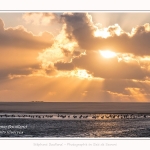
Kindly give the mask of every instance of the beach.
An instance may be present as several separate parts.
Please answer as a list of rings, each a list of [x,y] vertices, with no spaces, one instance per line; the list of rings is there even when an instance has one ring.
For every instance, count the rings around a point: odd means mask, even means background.
[[[90,138],[103,137],[150,137],[150,103],[92,103],[62,102],[64,103],[56,102],[58,103],[52,102],[0,102],[0,137],[52,137],[86,137]]]

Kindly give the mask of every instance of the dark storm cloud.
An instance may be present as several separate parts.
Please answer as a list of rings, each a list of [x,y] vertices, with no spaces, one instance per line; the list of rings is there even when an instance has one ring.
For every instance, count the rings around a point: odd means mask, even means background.
[[[51,46],[53,42],[53,36],[52,34],[48,32],[44,32],[42,35],[36,36],[31,33],[26,31],[22,26],[15,28],[10,28],[4,29],[4,24],[2,20],[0,18],[0,47],[1,49],[10,48],[30,49],[33,49],[40,50]]]
[[[146,26],[144,25],[135,27],[135,31],[133,35],[131,36],[130,36],[124,32],[119,36],[112,34],[114,32],[114,28],[110,27],[109,26],[108,30],[112,36],[105,39],[100,37],[94,37],[94,34],[95,28],[90,19],[86,13],[76,13],[72,14],[66,14],[62,15],[63,20],[66,24],[66,32],[70,38],[75,38],[80,46],[82,48],[88,50],[95,50],[106,49],[110,49],[116,52],[127,53],[132,53],[136,55],[149,55],[150,53],[150,48],[149,50],[150,44],[150,32],[146,30]],[[146,25],[149,26],[149,24]]]

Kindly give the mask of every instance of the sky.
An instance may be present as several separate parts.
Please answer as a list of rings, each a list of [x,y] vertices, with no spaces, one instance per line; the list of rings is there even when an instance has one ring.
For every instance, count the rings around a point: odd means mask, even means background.
[[[34,101],[57,102],[150,102],[150,19],[150,12],[140,12],[57,12],[19,12],[17,13],[13,12],[5,13],[0,13],[0,102],[27,102]]]

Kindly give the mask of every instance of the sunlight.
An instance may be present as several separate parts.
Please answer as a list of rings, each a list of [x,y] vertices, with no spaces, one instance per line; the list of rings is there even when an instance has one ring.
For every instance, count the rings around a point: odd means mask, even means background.
[[[116,53],[109,50],[104,50],[100,51],[100,54],[105,58],[111,58],[116,57]]]
[[[86,70],[78,70],[77,76],[80,78],[90,78],[92,76],[88,74]]]
[[[145,94],[143,92],[140,88],[125,88],[125,90],[129,91],[131,96],[137,101],[140,102],[147,102],[148,101]]]
[[[91,79],[92,77],[92,75],[87,73],[87,71],[83,69],[79,69],[71,71],[71,74],[69,73],[72,77],[75,77],[83,79]]]
[[[99,37],[106,38],[110,36],[110,33],[106,31],[108,30],[105,28],[103,30],[99,30],[99,29],[95,31],[94,35],[95,37]]]

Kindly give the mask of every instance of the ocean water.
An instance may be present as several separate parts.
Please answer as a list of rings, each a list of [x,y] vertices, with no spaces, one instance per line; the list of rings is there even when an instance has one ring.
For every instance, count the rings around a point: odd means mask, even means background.
[[[150,137],[150,114],[35,114],[17,113],[13,114],[9,113],[1,113],[0,116],[0,137],[41,137],[52,138],[59,137],[63,138],[68,137],[70,138],[81,137],[91,138],[104,137]]]

